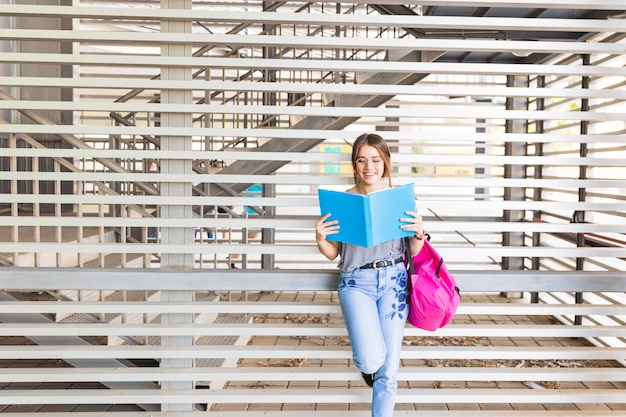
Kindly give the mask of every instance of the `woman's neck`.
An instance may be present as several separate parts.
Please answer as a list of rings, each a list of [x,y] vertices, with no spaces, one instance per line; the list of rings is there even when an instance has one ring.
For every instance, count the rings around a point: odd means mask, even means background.
[[[360,182],[356,185],[356,189],[359,194],[367,195],[368,194],[377,191],[385,189],[390,188],[388,184],[384,181],[381,180],[375,184],[370,184],[372,185],[367,186]]]

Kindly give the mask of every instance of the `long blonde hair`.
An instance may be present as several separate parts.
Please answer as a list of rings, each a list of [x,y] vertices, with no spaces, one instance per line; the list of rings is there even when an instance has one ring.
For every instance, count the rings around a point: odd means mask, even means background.
[[[358,185],[359,180],[357,176],[356,165],[356,161],[361,147],[367,145],[376,148],[379,152],[383,160],[384,166],[383,178],[387,177],[389,182],[389,186],[392,187],[391,176],[391,155],[389,147],[385,140],[380,135],[371,133],[367,133],[361,135],[357,138],[352,146],[352,163],[354,180],[356,185]]]

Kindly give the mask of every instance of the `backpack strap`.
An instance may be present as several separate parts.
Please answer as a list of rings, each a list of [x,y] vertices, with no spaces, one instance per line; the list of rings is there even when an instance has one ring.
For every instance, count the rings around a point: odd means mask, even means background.
[[[411,255],[410,242],[410,237],[406,237],[404,238],[405,244],[405,248],[407,264],[407,270],[409,274],[409,278],[415,273],[414,269],[413,260]]]

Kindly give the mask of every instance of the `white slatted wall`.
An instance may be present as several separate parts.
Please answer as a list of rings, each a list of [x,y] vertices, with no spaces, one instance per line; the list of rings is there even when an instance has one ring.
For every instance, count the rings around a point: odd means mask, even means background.
[[[340,321],[328,326],[254,326],[247,322],[213,324],[203,315],[292,313],[337,315],[335,300],[303,306],[282,301],[263,310],[254,303],[244,304],[195,300],[204,290],[237,291],[249,283],[257,290],[330,291],[332,276],[315,270],[332,271],[336,266],[318,255],[312,226],[319,214],[317,188],[345,189],[351,185],[349,143],[362,132],[378,131],[392,144],[396,184],[414,183],[425,225],[450,266],[477,291],[537,291],[552,310],[463,305],[462,321],[441,334],[450,337],[590,337],[597,348],[497,348],[489,352],[499,358],[624,361],[623,269],[626,256],[626,107],[625,0],[481,1],[431,1],[293,2],[163,0],[159,3],[78,1],[70,5],[0,4],[0,137],[0,258],[2,287],[16,292],[47,291],[72,303],[26,304],[0,300],[0,335],[41,341],[41,347],[0,347],[0,360],[68,360],[77,370],[0,372],[0,383],[100,382],[111,390],[106,391],[0,390],[2,412],[25,411],[18,406],[61,404],[76,412],[81,404],[131,404],[147,411],[124,415],[182,415],[206,400],[196,381],[233,377],[235,382],[262,379],[251,367],[232,377],[233,368],[196,368],[193,360],[209,357],[256,360],[287,355],[288,344],[271,353],[263,347],[201,346],[194,337],[344,336]],[[616,416],[623,405],[624,368],[602,367],[601,371],[564,372],[550,376],[583,383],[595,390],[463,392],[430,389],[401,391],[401,404],[453,403],[584,403],[573,415],[584,415],[585,405],[611,402]],[[271,388],[211,391],[212,402],[236,405],[243,402],[296,404],[275,415],[301,416],[309,403],[366,403],[368,392],[297,391],[288,395]],[[502,327],[470,321],[470,315],[555,315],[561,322],[585,327],[544,325]],[[275,381],[359,380],[353,367],[331,371],[277,369]],[[479,279],[471,271],[527,271],[573,273],[549,289],[539,276]],[[453,369],[447,381],[518,381],[526,375],[508,371],[484,374]],[[105,344],[73,349],[46,345],[41,338],[102,337]],[[298,346],[297,353],[320,361],[349,360],[346,346],[316,350]],[[19,314],[64,317],[68,326],[36,321],[25,326],[4,320]],[[137,368],[120,378],[117,360],[160,360],[160,370]],[[449,350],[407,349],[403,360],[444,359]],[[601,19],[553,18],[553,13],[588,9],[610,15]],[[411,389],[436,377],[411,368],[403,378]],[[485,359],[477,346],[449,351],[452,358]],[[454,11],[467,7],[500,10],[502,15],[470,16]],[[173,281],[160,270],[218,271],[205,277],[183,273]],[[405,6],[413,15],[381,15],[380,7]],[[599,288],[595,291],[579,272],[593,273]],[[215,415],[238,415],[240,411],[216,408]],[[592,386],[599,381],[616,384],[621,390]],[[533,8],[540,17],[511,17],[519,14]],[[579,38],[547,39],[556,31]],[[267,269],[257,285],[251,270]],[[506,33],[527,33],[529,39],[507,38]],[[291,278],[303,269],[309,284]],[[549,375],[532,370],[527,377],[549,379]],[[12,266],[26,271],[12,281]],[[77,267],[105,275],[79,275]],[[433,17],[431,7],[451,11]],[[134,271],[121,279],[118,267]],[[219,271],[233,267],[248,272]],[[154,281],[144,274],[154,268]]]
[[[178,3],[129,7],[115,7],[96,2],[82,2],[75,7],[2,4],[0,13],[17,19],[17,27],[0,31],[9,46],[0,56],[6,74],[0,106],[8,117],[2,125],[4,212],[12,215],[0,218],[5,235],[0,250],[7,263],[22,266],[105,266],[104,254],[119,254],[125,266],[159,266],[161,253],[195,254],[195,267],[221,267],[243,259],[251,268],[259,265],[261,254],[275,255],[275,267],[321,266],[312,237],[312,223],[317,214],[315,193],[317,186],[344,188],[351,182],[345,143],[364,131],[381,130],[395,145],[396,183],[414,182],[429,231],[450,245],[449,254],[463,252],[483,267],[497,266],[502,257],[554,258],[593,257],[601,270],[615,268],[624,244],[576,249],[570,240],[551,237],[568,232],[624,242],[623,196],[624,70],[623,19],[579,20],[539,18],[379,15],[368,4],[286,4],[264,12],[261,3]],[[455,37],[448,39],[403,36],[407,29],[492,32],[509,30],[599,32],[580,42],[503,40]],[[438,62],[428,59],[443,50],[495,54],[560,53],[542,65]],[[267,197],[254,201],[268,209],[267,215],[245,218],[241,194],[215,196],[208,184],[219,183],[267,184]],[[256,176],[244,171],[219,177],[213,174],[226,164],[260,160],[285,161],[278,172]],[[255,148],[275,138],[324,141],[305,152],[254,153]],[[360,81],[377,72],[424,75],[415,85],[368,84]],[[341,102],[341,96],[360,97],[390,95],[384,104],[370,109]],[[355,118],[342,129],[323,124],[296,125],[299,121],[318,117]],[[558,2],[546,7],[619,9],[620,2],[607,4]],[[207,215],[213,205],[233,206],[234,215]],[[528,239],[503,245],[501,233],[522,234]],[[273,230],[272,245],[260,245],[261,228]],[[414,50],[422,51],[421,62],[396,60]],[[181,237],[161,239],[160,227],[178,231]],[[569,223],[577,211],[586,213],[585,224]],[[515,221],[502,217],[504,210],[520,211]],[[533,248],[533,234],[547,245]],[[172,216],[165,216],[157,208],[170,207]],[[125,126],[110,115],[126,116]],[[527,7],[521,4],[504,2],[508,8]],[[546,220],[530,222],[540,211]],[[520,171],[508,176],[506,166]]]

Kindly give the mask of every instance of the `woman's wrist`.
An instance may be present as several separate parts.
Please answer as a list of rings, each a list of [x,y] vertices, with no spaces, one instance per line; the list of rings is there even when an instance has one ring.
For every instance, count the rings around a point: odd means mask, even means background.
[[[417,235],[417,234],[413,236],[416,240],[423,240],[426,234],[424,230],[422,230],[421,234]]]

